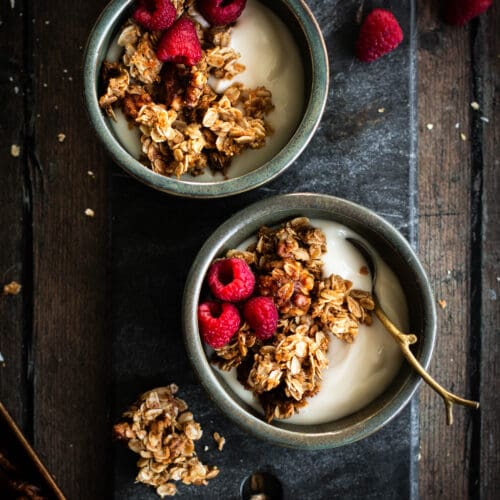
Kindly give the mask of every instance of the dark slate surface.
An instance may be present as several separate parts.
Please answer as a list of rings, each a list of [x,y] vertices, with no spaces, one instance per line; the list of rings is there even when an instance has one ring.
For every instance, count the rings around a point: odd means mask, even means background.
[[[185,498],[238,499],[243,480],[255,471],[268,471],[281,481],[284,498],[321,499],[387,499],[416,498],[416,459],[418,442],[416,409],[410,406],[382,430],[361,442],[336,450],[305,452],[277,447],[247,435],[218,411],[195,379],[182,345],[180,313],[183,284],[191,262],[204,241],[218,225],[236,211],[261,198],[280,193],[304,191],[320,192],[344,197],[370,207],[393,223],[414,243],[416,231],[415,206],[416,144],[415,50],[411,0],[381,2],[310,0],[309,4],[321,27],[330,53],[331,85],[326,112],[316,135],[300,158],[285,174],[259,190],[224,200],[195,201],[179,199],[153,191],[114,169],[112,175],[112,278],[113,399],[110,403],[110,418],[113,423],[139,392],[174,381],[180,385],[180,397],[186,399],[206,433],[197,448],[203,461],[218,465],[222,472],[208,487],[179,486],[179,494]],[[352,50],[358,29],[356,19],[363,12],[377,6],[391,9],[400,21],[405,35],[403,45],[396,51],[371,65],[361,64],[354,59]],[[135,475],[135,456],[124,447],[115,445],[114,490],[116,499],[157,499],[153,489],[133,483]],[[215,449],[211,434],[217,430],[225,436],[227,443],[222,454]]]

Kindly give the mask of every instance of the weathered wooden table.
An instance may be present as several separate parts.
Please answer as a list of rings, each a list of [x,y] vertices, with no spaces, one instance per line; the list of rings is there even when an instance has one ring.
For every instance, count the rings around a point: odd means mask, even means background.
[[[441,24],[438,1],[419,0],[416,18],[410,1],[309,1],[323,31],[330,52],[331,90],[325,119],[306,152],[283,176],[258,191],[222,201],[179,200],[147,189],[113,166],[90,129],[82,102],[81,59],[87,34],[106,1],[94,0],[84,2],[0,0],[0,205],[0,285],[16,280],[24,287],[18,296],[0,295],[0,398],[31,441],[69,498],[155,498],[151,490],[133,483],[134,459],[125,449],[111,445],[110,426],[138,392],[176,379],[207,432],[222,429],[228,443],[222,454],[211,448],[204,459],[221,467],[222,473],[207,489],[180,488],[187,498],[236,498],[240,482],[257,467],[268,469],[282,482],[286,498],[495,498],[500,488],[499,353],[500,235],[499,126],[500,10],[498,4],[462,29]],[[441,400],[425,386],[404,412],[375,436],[340,450],[304,453],[274,447],[244,434],[213,407],[194,378],[182,348],[179,304],[188,266],[207,235],[233,212],[262,196],[289,191],[317,191],[346,197],[371,207],[395,224],[418,250],[442,308],[438,307],[439,327],[431,372],[453,391],[481,401],[479,412],[456,408],[454,427],[446,427]],[[355,61],[352,51],[359,14],[375,6],[393,9],[403,26],[406,41],[396,52],[369,66]],[[20,156],[11,156],[12,144],[20,145]],[[95,210],[93,219],[83,215],[86,208]]]

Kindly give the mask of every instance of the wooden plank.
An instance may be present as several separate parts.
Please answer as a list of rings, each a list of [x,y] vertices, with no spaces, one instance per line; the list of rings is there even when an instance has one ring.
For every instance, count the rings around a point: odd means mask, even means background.
[[[495,498],[500,490],[500,458],[498,447],[500,440],[500,406],[498,396],[500,392],[500,370],[498,361],[500,357],[500,309],[499,305],[500,295],[500,208],[499,194],[500,190],[499,158],[500,128],[498,121],[500,114],[500,97],[498,83],[500,72],[500,7],[497,2],[481,20],[482,44],[477,47],[484,55],[485,60],[483,86],[483,97],[480,108],[475,117],[483,139],[482,157],[483,161],[483,211],[482,222],[483,236],[480,242],[482,249],[481,311],[482,315],[481,356],[480,378],[481,382],[481,411],[480,494],[483,499]],[[481,121],[481,116],[486,117],[490,122]]]
[[[470,339],[469,329],[470,287],[469,265],[470,261],[471,217],[470,205],[471,167],[469,120],[471,97],[470,68],[470,26],[458,28],[444,25],[440,22],[439,3],[423,0],[418,3],[419,47],[419,201],[419,254],[429,275],[437,300],[446,300],[446,309],[438,308],[438,335],[430,371],[445,386],[462,395],[469,396],[468,354]],[[463,499],[469,497],[470,445],[471,411],[456,407],[454,426],[447,427],[442,399],[425,386],[420,394],[421,458],[419,473],[419,485],[421,498],[446,498]],[[460,134],[465,134],[462,141]]]
[[[2,96],[2,111],[0,115],[0,266],[0,351],[5,360],[0,366],[0,399],[5,405],[14,419],[23,430],[29,430],[26,408],[27,386],[25,364],[23,302],[29,301],[30,292],[29,273],[24,266],[25,250],[24,228],[29,226],[29,204],[24,205],[24,177],[26,158],[24,128],[24,91],[25,75],[23,71],[23,45],[24,19],[20,14],[23,8],[20,1],[14,9],[4,0],[0,9],[0,92]],[[3,286],[14,280],[24,285],[22,293],[16,296],[2,295]],[[14,159],[10,151],[13,144],[21,146],[21,155]],[[25,209],[28,216],[25,220]]]
[[[108,341],[106,327],[106,268],[108,229],[106,182],[108,162],[89,125],[82,100],[83,90],[81,71],[83,46],[94,22],[105,4],[103,0],[73,2],[57,1],[33,3],[34,32],[33,43],[36,88],[35,93],[36,116],[34,161],[32,167],[34,201],[34,357],[35,363],[34,418],[35,447],[49,468],[55,475],[68,499],[108,497],[107,483],[109,476],[107,470],[110,435],[107,418]],[[83,215],[88,207],[96,213],[93,218]],[[60,133],[66,134],[63,143],[57,138]],[[95,179],[88,175],[88,170],[95,172]]]

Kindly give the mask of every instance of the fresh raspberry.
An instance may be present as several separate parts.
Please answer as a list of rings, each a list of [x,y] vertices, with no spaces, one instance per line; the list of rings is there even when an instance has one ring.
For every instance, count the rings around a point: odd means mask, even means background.
[[[132,18],[142,26],[151,31],[164,30],[171,26],[175,21],[177,13],[175,8],[170,0],[139,0],[139,5],[133,13]]]
[[[493,0],[445,0],[443,5],[444,11],[444,17],[446,22],[452,25],[464,25],[473,18],[481,14],[491,6]]]
[[[215,297],[221,300],[232,302],[238,302],[247,299],[253,292],[255,285],[255,277],[249,266],[243,259],[237,258],[230,258],[215,261],[210,268],[207,275],[207,281],[211,291]]]
[[[208,301],[198,305],[198,322],[201,335],[204,341],[213,348],[219,348],[227,344],[233,336],[238,330],[241,320],[239,312],[235,305],[226,302],[220,303],[213,301]]]
[[[257,297],[253,297],[244,304],[243,311],[243,316],[254,332],[257,337],[263,340],[270,338],[275,333],[278,323],[278,311],[273,301],[270,297],[261,296]]]
[[[246,0],[199,0],[197,4],[198,10],[207,21],[212,25],[223,25],[232,23],[236,21],[244,10],[246,4]]]
[[[195,27],[192,21],[185,17],[181,17],[164,33],[159,43],[157,50],[157,56],[159,60],[182,64],[189,66],[195,65],[202,58],[202,51]]]
[[[377,59],[383,55],[392,51],[400,44],[403,39],[403,32],[398,22],[392,13],[386,10],[380,9],[375,9],[367,15],[362,24],[356,46],[356,53],[358,58],[362,61],[367,62],[371,62]]]

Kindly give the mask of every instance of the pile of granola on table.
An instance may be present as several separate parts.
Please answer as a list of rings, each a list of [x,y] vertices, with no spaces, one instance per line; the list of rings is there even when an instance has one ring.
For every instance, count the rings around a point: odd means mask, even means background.
[[[317,394],[320,389],[323,371],[328,365],[329,332],[348,344],[354,341],[361,323],[369,325],[373,322],[370,313],[374,308],[374,302],[369,292],[352,289],[352,283],[335,274],[324,279],[322,257],[326,252],[326,237],[322,230],[312,226],[308,218],[300,217],[288,221],[277,228],[262,227],[257,233],[257,241],[246,250],[233,249],[227,252],[226,259],[243,259],[255,275],[255,287],[254,294],[272,299],[278,312],[278,317],[274,334],[267,338],[257,335],[255,329],[250,326],[244,305],[243,318],[236,332],[224,346],[215,348],[211,360],[213,364],[226,371],[236,368],[238,380],[257,397],[265,413],[266,421],[271,422],[274,418],[287,419],[307,405],[307,399]]]
[[[185,484],[207,485],[209,480],[217,476],[220,470],[215,466],[210,467],[203,464],[196,454],[194,442],[202,437],[201,425],[195,421],[185,401],[175,396],[179,388],[174,383],[170,385],[153,389],[141,395],[138,400],[122,415],[127,419],[113,426],[114,438],[127,442],[129,448],[140,456],[137,465],[139,469],[136,481],[155,487],[158,495],[162,497],[175,495],[177,491],[174,481],[181,481]],[[222,449],[223,443],[218,442],[219,449]]]
[[[184,64],[161,61],[158,57],[163,32],[147,30],[132,18],[126,23],[116,41],[124,49],[118,62],[104,61],[102,69],[102,78],[106,89],[99,99],[99,104],[111,118],[115,119],[115,108],[122,110],[131,127],[139,127],[144,164],[158,174],[180,177],[184,174],[201,175],[207,167],[213,171],[225,174],[234,156],[249,148],[256,149],[264,146],[267,136],[273,131],[264,118],[274,108],[270,91],[263,86],[250,89],[239,83],[233,83],[221,94],[216,93],[209,83],[209,77],[230,80],[245,70],[245,66],[239,63],[240,54],[230,47],[231,24],[204,27],[196,20],[194,0],[173,0],[177,19],[170,30],[175,31],[180,25],[195,30],[200,49],[199,59],[173,57],[173,61],[184,60]]]

